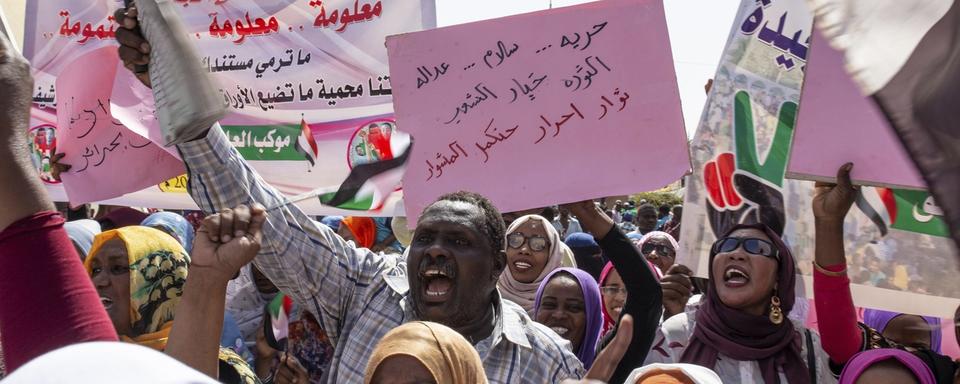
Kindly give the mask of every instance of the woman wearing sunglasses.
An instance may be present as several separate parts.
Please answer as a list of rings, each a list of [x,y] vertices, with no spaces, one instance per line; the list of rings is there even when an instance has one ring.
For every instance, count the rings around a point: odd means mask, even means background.
[[[572,251],[564,243],[550,221],[540,215],[527,215],[514,220],[506,231],[506,246],[507,268],[500,276],[498,286],[503,297],[521,306],[533,317],[535,296],[543,279],[556,269],[562,267],[576,267]]]
[[[666,273],[670,267],[674,265],[677,250],[679,246],[676,240],[666,232],[654,231],[646,234],[639,240],[638,247],[642,255],[650,262],[658,268],[662,273]]]
[[[795,261],[790,251],[775,232],[764,224],[740,224],[730,229],[715,243],[710,252],[709,286],[701,305],[666,320],[659,330],[647,363],[690,363],[713,369],[724,382],[765,383],[827,383],[836,382],[828,367],[828,358],[822,350],[818,337],[798,324],[794,324],[787,316],[794,305]]]

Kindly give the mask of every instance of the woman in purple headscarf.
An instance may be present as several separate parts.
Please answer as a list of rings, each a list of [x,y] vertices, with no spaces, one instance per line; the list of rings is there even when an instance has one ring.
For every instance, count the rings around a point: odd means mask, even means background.
[[[559,268],[550,273],[543,281],[536,294],[534,308],[534,319],[550,328],[560,336],[572,343],[572,349],[587,369],[591,367],[595,357],[596,343],[599,338],[603,322],[601,311],[600,293],[596,280],[587,272],[574,268]]]
[[[646,363],[690,363],[713,369],[724,382],[751,382],[771,384],[824,383],[836,382],[828,367],[828,358],[821,348],[818,336],[787,318],[795,302],[795,259],[776,232],[764,224],[741,224],[731,228],[719,238],[710,251],[709,286],[701,305],[669,318],[660,328],[655,342]]]
[[[941,346],[942,332],[940,319],[932,317],[906,314],[873,309],[865,309],[863,313],[863,323],[879,332],[889,340],[905,346],[920,349],[926,349],[941,353]]]
[[[875,349],[857,354],[847,363],[841,374],[839,384],[846,384],[865,383],[878,384],[892,383],[901,384],[906,383],[931,384],[937,383],[933,373],[923,360],[912,354],[901,350],[893,349]]]

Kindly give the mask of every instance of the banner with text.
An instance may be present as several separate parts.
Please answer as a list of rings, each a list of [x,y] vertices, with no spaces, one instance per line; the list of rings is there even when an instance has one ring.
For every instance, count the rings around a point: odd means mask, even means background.
[[[392,92],[384,39],[388,35],[435,27],[435,8],[433,0],[390,2],[370,0],[291,0],[271,1],[249,0],[169,0],[178,3],[182,19],[196,45],[203,65],[212,73],[230,113],[220,122],[240,151],[265,180],[290,196],[327,186],[334,192],[354,166],[382,159],[396,140],[405,140],[406,135],[390,135],[396,128],[392,107]],[[28,3],[25,53],[35,68],[36,90],[32,127],[56,131],[58,106],[62,103],[57,96],[56,78],[82,54],[106,46],[117,46],[114,37],[117,25],[112,15],[124,3],[114,0],[40,0]],[[125,69],[120,68],[110,101],[114,118],[136,133],[157,141],[156,123],[151,92],[137,82]],[[196,207],[182,189],[163,187],[177,180],[157,182],[161,184],[141,191],[114,190],[118,197],[108,202],[166,208]],[[353,211],[323,207],[316,200],[297,204],[311,214],[403,214],[399,187],[381,209]],[[59,185],[49,184],[53,197],[62,197]],[[42,171],[45,159],[41,153],[37,166]],[[302,146],[312,138],[317,146]]]
[[[794,253],[802,279],[797,280],[808,296],[812,293],[812,264],[815,240],[812,210],[813,182],[784,179],[793,141],[800,93],[810,43],[812,17],[803,0],[742,0],[691,148],[694,172],[688,179],[678,262],[691,266],[699,276],[706,276],[710,246],[731,225],[742,222],[765,222],[779,232]],[[845,239],[849,261],[848,269],[856,304],[861,306],[951,318],[960,300],[960,287],[951,281],[958,268],[955,248],[947,236],[944,224],[927,192],[864,187],[856,209],[852,209],[845,224]],[[818,136],[820,142],[832,139]]]
[[[412,223],[423,208],[444,193],[467,189],[490,198],[503,212],[658,188],[680,178],[690,167],[676,80],[662,2],[658,0],[619,0],[593,3],[390,37],[387,41],[398,122],[417,140],[404,179],[405,204]],[[624,153],[634,157],[623,162]]]

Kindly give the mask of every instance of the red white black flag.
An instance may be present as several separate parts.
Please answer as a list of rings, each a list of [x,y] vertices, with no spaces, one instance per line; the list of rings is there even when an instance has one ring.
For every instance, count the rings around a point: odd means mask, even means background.
[[[924,177],[932,195],[944,213],[954,240],[960,246],[960,1],[950,0],[808,0],[816,16],[815,23],[834,47],[844,53],[846,68],[864,93],[872,97],[886,116]]]

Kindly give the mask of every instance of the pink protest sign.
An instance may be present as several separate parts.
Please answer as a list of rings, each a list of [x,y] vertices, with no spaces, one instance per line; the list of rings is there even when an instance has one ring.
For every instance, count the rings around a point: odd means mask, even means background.
[[[611,195],[621,195],[659,188],[676,180],[691,168],[662,1],[618,0],[594,3],[388,37],[387,42],[398,127],[413,134],[415,143],[403,182],[406,213],[413,223],[424,207],[443,193],[465,190],[486,195],[504,212]]]
[[[926,185],[913,163],[876,103],[861,94],[855,83],[845,71],[842,54],[832,48],[820,33],[816,32],[813,36],[800,103],[796,130],[787,170],[788,178],[828,181],[835,180],[837,169],[846,162],[853,162],[855,166],[851,175],[854,181],[859,184],[899,188],[926,189]]]
[[[111,116],[110,98],[117,69],[118,59],[115,47],[103,47],[80,57],[61,72],[56,82],[59,104],[57,120],[60,128],[57,132],[58,152],[67,154],[62,161],[73,166],[70,171],[62,175],[64,187],[71,203],[78,204],[117,197],[116,191],[137,191],[184,173],[185,169],[180,161],[146,138],[129,130]]]

